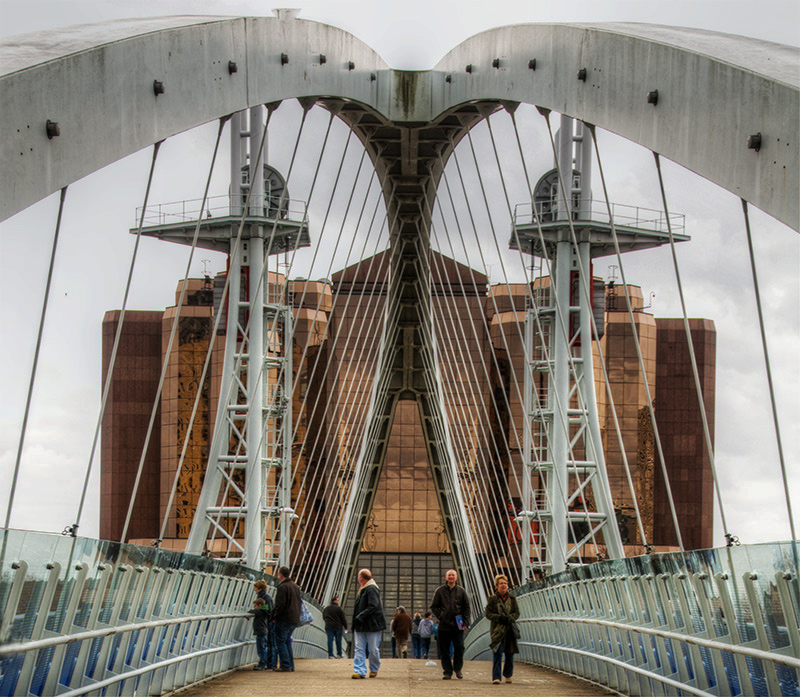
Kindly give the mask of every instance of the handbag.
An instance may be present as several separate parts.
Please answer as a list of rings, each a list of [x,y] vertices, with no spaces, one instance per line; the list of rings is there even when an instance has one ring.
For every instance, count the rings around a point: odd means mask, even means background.
[[[516,639],[520,639],[521,635],[520,629],[516,623],[517,622],[511,622],[511,627],[513,634]]]
[[[313,617],[311,613],[305,603],[301,599],[300,618],[300,626],[312,624],[313,620]]]

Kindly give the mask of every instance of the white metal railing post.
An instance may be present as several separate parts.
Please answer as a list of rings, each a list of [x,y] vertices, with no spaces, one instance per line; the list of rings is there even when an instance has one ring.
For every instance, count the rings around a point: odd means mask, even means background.
[[[793,581],[796,586],[798,578],[794,578],[791,573],[779,571],[775,573],[774,577],[780,600],[784,618],[785,618],[788,637],[790,644],[790,654],[797,658],[800,658],[800,631],[798,627],[798,619],[796,613],[794,612],[789,582]]]
[[[86,630],[92,630],[96,628],[99,621],[100,613],[103,607],[103,599],[114,572],[114,566],[110,564],[98,564],[97,573],[98,578],[95,582],[90,604],[91,610],[86,626]],[[79,651],[75,664],[70,685],[76,687],[83,685],[87,679],[86,673],[90,656],[91,642],[82,642]]]
[[[756,635],[756,641],[751,643],[757,644],[759,648],[765,651],[770,651],[771,647],[766,631],[764,619],[761,611],[761,607],[757,597],[758,591],[754,583],[758,578],[758,574],[751,572],[744,572],[743,577],[745,590],[751,607],[753,625]],[[769,693],[777,695],[782,694],[776,672],[775,665],[768,665],[764,664],[763,667]]]
[[[2,623],[0,626],[0,645],[6,643],[9,639],[11,627],[13,626],[18,606],[24,587],[28,569],[28,563],[21,560],[10,563],[11,568],[14,572],[2,619]]]
[[[78,572],[71,589],[70,596],[60,628],[61,633],[71,633],[75,630],[74,621],[79,602],[82,596],[88,572],[88,565],[84,563],[75,564],[74,569]],[[56,694],[56,688],[58,679],[61,674],[63,661],[66,650],[66,645],[58,645],[54,650],[51,659],[51,666],[44,687],[43,694]],[[66,574],[71,570],[67,569]]]
[[[180,607],[181,600],[186,594],[192,581],[191,573],[182,569],[177,572],[178,580],[174,587],[174,598],[166,609],[167,616],[176,617],[182,615]],[[161,648],[155,655],[163,660],[175,656],[172,648],[181,636],[180,625],[171,625],[165,635]],[[174,666],[167,666],[159,672],[159,692],[167,692],[173,689],[174,682],[173,678]]]
[[[713,616],[706,592],[706,586],[704,582],[707,577],[706,573],[693,573],[690,578],[699,610],[705,626],[705,631],[696,634],[711,640],[719,640],[714,624]],[[727,678],[721,653],[717,650],[709,650],[714,671],[717,688],[721,693],[725,693],[723,686],[727,688]]]
[[[124,602],[129,588],[135,580],[134,574],[130,573],[131,567],[125,564],[120,564],[115,568],[118,580],[116,587],[112,589],[105,600],[104,607],[111,607],[111,614],[105,625],[111,627],[120,624],[120,616],[124,606]],[[98,680],[102,680],[113,675],[108,666],[109,655],[115,638],[103,638],[91,678]]]
[[[128,615],[125,620],[128,624],[136,621],[136,613],[141,601],[149,574],[144,567],[137,565],[134,569],[133,577],[130,582],[134,586],[134,590]],[[128,653],[129,646],[133,638],[133,633],[126,633],[120,637],[117,648],[115,660],[110,672],[114,675],[124,672],[125,659]]]
[[[29,640],[34,641],[41,638],[44,632],[50,609],[60,574],[61,565],[53,562],[48,562],[46,567],[49,571],[47,579],[44,583],[43,591],[39,599],[39,606]],[[18,685],[24,685],[26,693],[30,691],[30,684],[35,664],[35,653],[29,652],[25,656],[18,680]]]
[[[183,578],[180,572],[176,573],[172,568],[165,571],[167,577],[164,590],[159,602],[157,615],[154,607],[153,615],[159,619],[167,619],[171,616],[170,607],[170,600],[175,594]],[[143,662],[147,664],[157,663],[162,648],[166,643],[172,628],[166,626],[155,631],[148,651],[143,651]],[[165,670],[161,669],[151,673],[150,688],[150,694],[161,694],[164,675]]]
[[[167,582],[167,576],[160,567],[152,567],[149,575],[152,580],[151,588],[146,603],[146,608],[140,619],[146,622],[152,620],[156,605]],[[144,649],[149,639],[155,638],[157,630],[152,629],[139,632],[131,662],[131,665],[135,668],[144,664]],[[125,697],[133,697],[137,687],[137,680],[126,680],[121,694]],[[152,682],[152,673],[147,676],[147,683]]]

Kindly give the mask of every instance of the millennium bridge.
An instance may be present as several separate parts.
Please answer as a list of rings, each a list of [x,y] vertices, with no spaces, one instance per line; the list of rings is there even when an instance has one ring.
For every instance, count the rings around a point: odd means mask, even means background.
[[[175,17],[118,21],[11,37],[0,43],[0,222],[53,195],[59,199],[35,350],[18,364],[32,363],[0,547],[0,695],[160,695],[251,665],[256,653],[247,617],[254,581],[263,577],[274,592],[274,570],[286,564],[300,581],[314,621],[294,632],[294,655],[312,660],[328,655],[320,609],[336,595],[346,597],[375,527],[373,508],[400,405],[414,404],[441,524],[437,534],[477,608],[483,606],[496,572],[509,573],[521,608],[521,658],[629,695],[799,695],[800,660],[798,550],[788,471],[797,454],[784,451],[754,246],[756,208],[796,232],[800,226],[799,49],[701,30],[637,24],[522,24],[484,32],[455,47],[430,71],[397,71],[351,34],[280,11],[273,17]],[[24,452],[62,227],[74,183],[139,151],[148,153],[124,298],[108,338],[102,395],[76,515],[62,535],[13,529],[15,496],[29,458]],[[789,529],[786,542],[738,545],[736,511],[724,505],[704,384],[697,366],[676,249],[692,249],[686,217],[671,209],[667,170],[678,164],[739,199],[761,332],[755,337],[765,369],[773,430],[760,435],[777,454],[764,476],[777,477]],[[180,245],[189,257],[170,326],[165,330],[155,398],[113,539],[94,540],[79,535],[92,463],[111,424],[115,374],[139,242]],[[680,325],[691,366],[691,401],[700,416],[703,450],[727,546],[698,550],[682,536],[677,483],[670,484],[641,333],[623,256],[667,248],[683,311]],[[226,272],[205,282],[212,321],[170,470],[156,495],[139,492],[162,391],[170,386],[170,357],[184,334],[180,314],[193,311],[190,266],[199,249],[226,255]],[[628,462],[611,386],[616,377],[600,347],[605,323],[592,267],[598,257],[614,257],[621,316],[633,329],[625,370],[641,376],[642,409],[671,542],[659,542],[637,496],[645,489],[638,462]],[[170,141],[204,126],[207,168],[195,200],[166,205],[149,199],[153,180],[169,176]],[[607,174],[614,160],[611,134],[650,151],[660,210],[611,201]],[[479,613],[467,636],[467,659],[489,659],[488,623]],[[189,486],[190,436],[206,411],[204,467]],[[165,516],[156,540],[134,533],[137,517],[152,498]],[[505,325],[470,310],[475,299],[495,303],[492,317],[513,316]],[[213,172],[227,154],[230,162],[223,195]],[[497,353],[477,351],[478,336],[491,336]],[[337,324],[321,320],[336,303],[345,308]],[[620,496],[631,523],[619,525]]]

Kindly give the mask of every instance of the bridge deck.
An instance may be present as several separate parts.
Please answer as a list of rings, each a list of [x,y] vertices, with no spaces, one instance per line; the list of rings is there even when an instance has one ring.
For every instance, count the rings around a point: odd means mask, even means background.
[[[203,697],[209,695],[217,697],[260,697],[265,694],[308,695],[323,697],[339,695],[373,697],[404,697],[423,693],[428,697],[485,697],[496,689],[504,697],[530,697],[533,693],[538,697],[578,697],[616,694],[593,684],[543,668],[522,664],[516,664],[512,684],[491,685],[491,664],[487,661],[466,662],[463,672],[464,680],[442,681],[439,663],[428,667],[423,660],[384,659],[377,679],[352,680],[352,664],[351,660],[297,659],[295,673],[256,672],[249,668],[236,671],[179,692],[180,697]]]

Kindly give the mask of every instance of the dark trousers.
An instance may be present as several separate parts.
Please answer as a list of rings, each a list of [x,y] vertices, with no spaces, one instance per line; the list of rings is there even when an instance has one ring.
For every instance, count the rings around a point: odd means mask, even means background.
[[[267,668],[272,669],[277,666],[277,655],[275,637],[274,622],[270,622],[267,637],[266,662]]]
[[[255,635],[256,648],[259,661],[258,663],[259,667],[267,667],[268,636],[267,633],[262,635]]]
[[[440,626],[439,634],[440,658],[444,675],[450,675],[454,672],[461,672],[463,665],[464,643],[464,632],[461,630],[443,630]],[[453,649],[453,653],[452,662],[450,655],[451,645]]]
[[[502,643],[501,642],[493,653],[492,680],[500,680],[501,676],[501,666],[504,652]],[[505,652],[505,664],[502,671],[502,676],[506,678],[510,678],[513,676],[514,654]]]
[[[412,641],[413,657],[417,659],[421,658],[422,653],[421,648],[421,637],[417,634],[412,634],[411,637]]]
[[[275,642],[281,669],[290,670],[294,669],[293,653],[291,643],[291,636],[296,626],[283,621],[277,621],[274,623],[275,631]]]
[[[326,628],[327,642],[328,657],[334,657],[333,647],[334,649],[334,640],[336,645],[336,656],[343,657],[342,648],[343,629],[330,629]]]
[[[256,648],[260,667],[272,668],[276,667],[276,658],[275,641],[273,623],[269,623],[269,628],[267,634],[261,635],[256,635]]]

